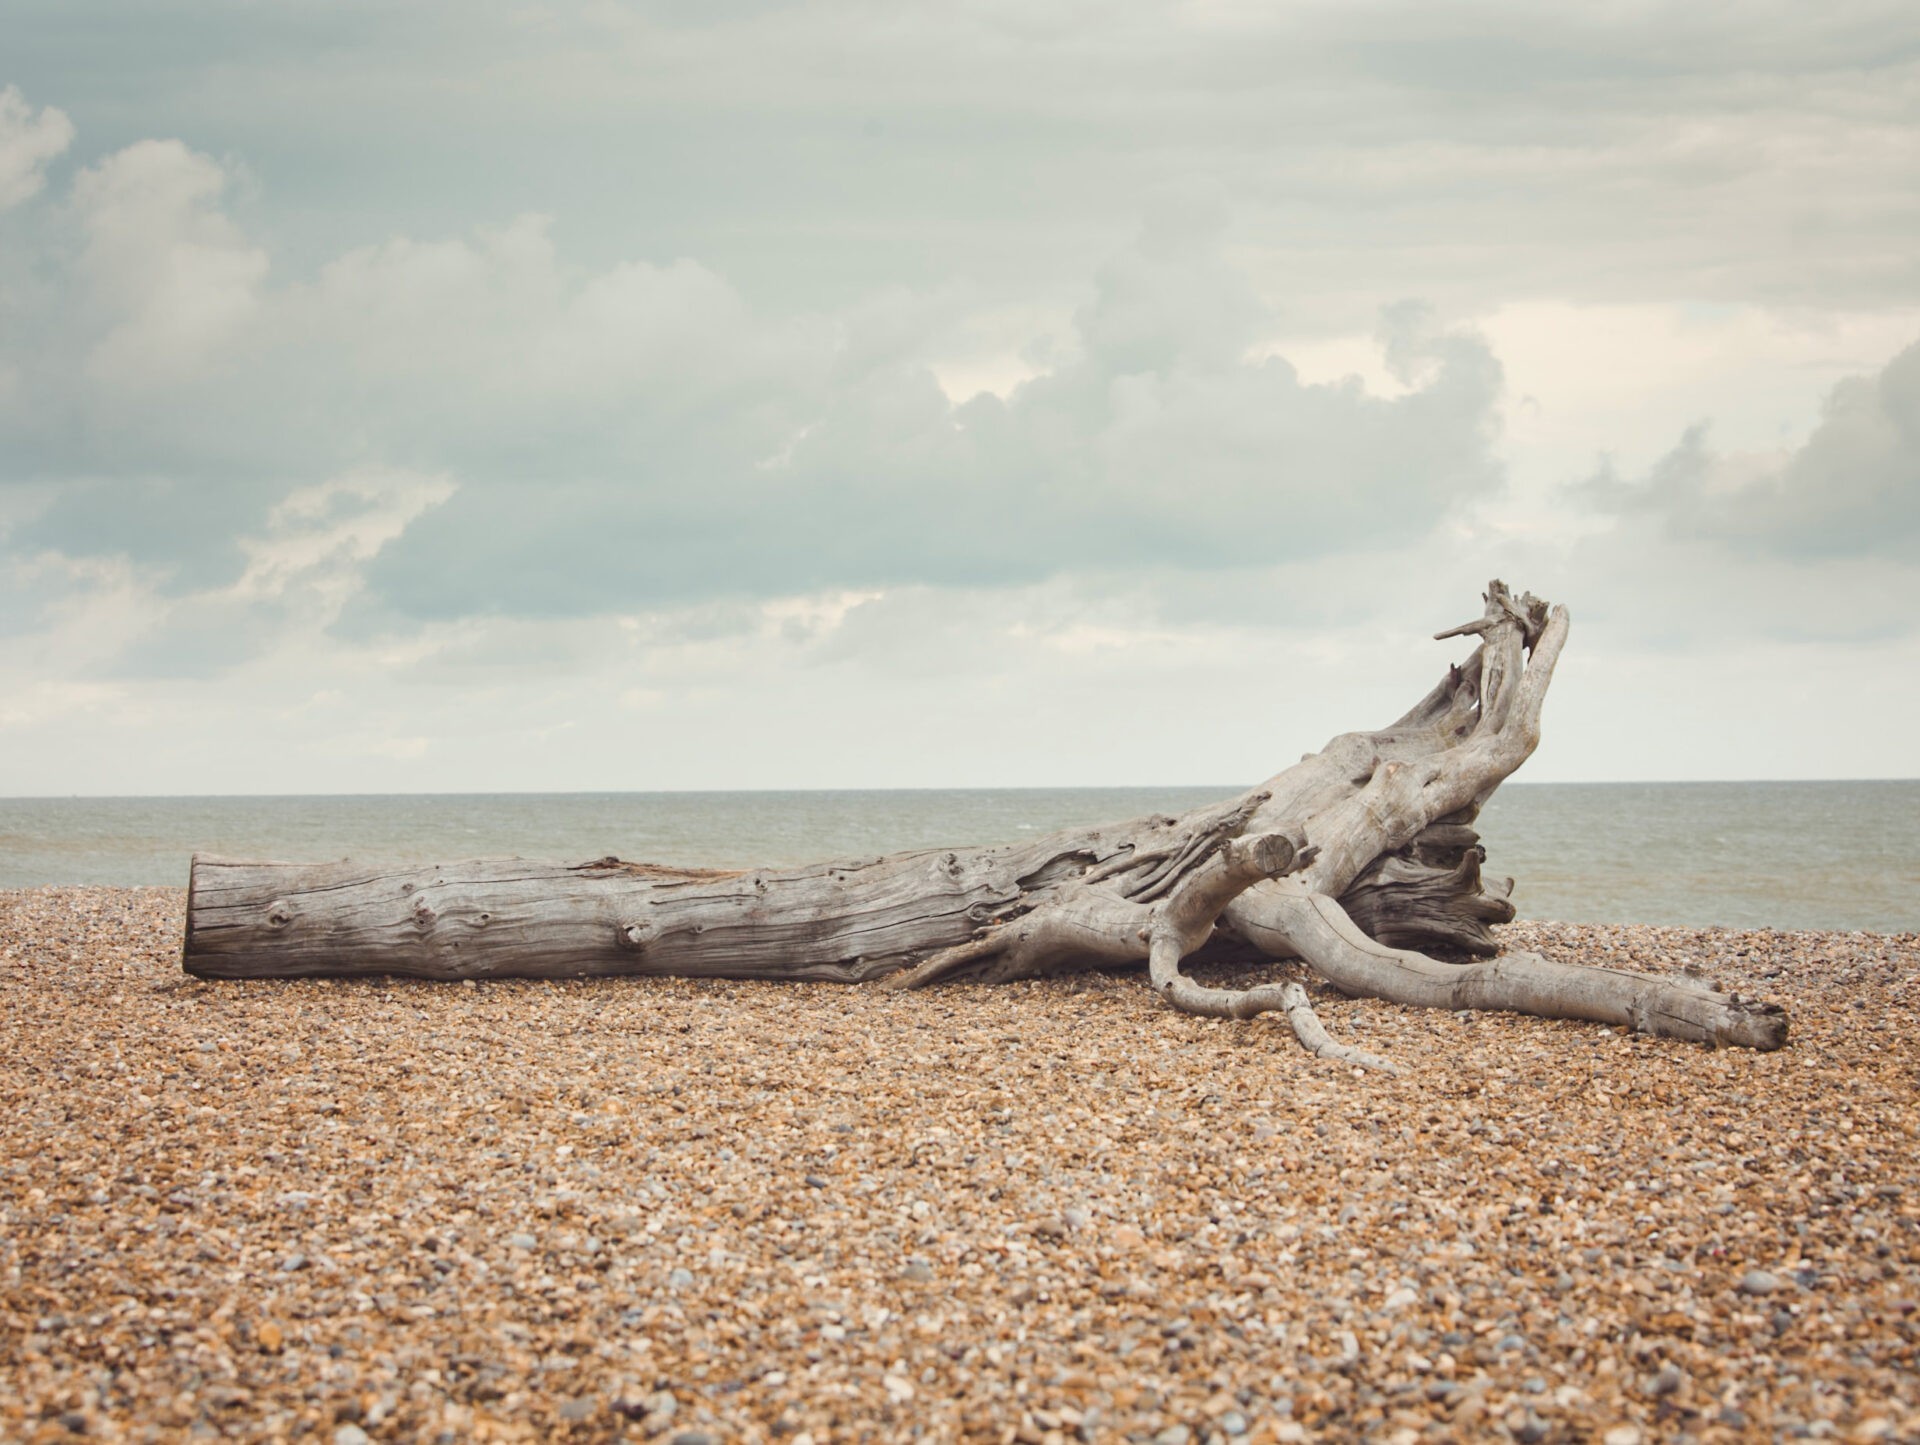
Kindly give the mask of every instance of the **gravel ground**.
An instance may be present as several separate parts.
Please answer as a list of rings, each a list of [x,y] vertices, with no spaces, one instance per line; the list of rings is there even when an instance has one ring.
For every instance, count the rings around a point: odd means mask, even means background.
[[[1503,1016],[1455,1016],[1319,996],[1330,1029],[1408,1066],[1406,1077],[1360,1076],[1301,1054],[1280,1022],[1203,1022],[1165,1012],[1136,980],[1102,977],[902,995],[819,986],[676,982],[195,983],[176,964],[184,895],[171,889],[0,892],[0,1438],[426,1440],[836,1441],[862,1439],[1254,1441],[1920,1439],[1919,937],[1534,924],[1506,930],[1514,945],[1662,971],[1690,963],[1793,1010],[1793,1043],[1772,1056],[1632,1038],[1599,1027]]]

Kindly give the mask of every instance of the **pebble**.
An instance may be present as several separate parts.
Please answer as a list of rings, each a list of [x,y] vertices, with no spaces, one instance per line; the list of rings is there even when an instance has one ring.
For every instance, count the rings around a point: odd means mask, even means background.
[[[1768,1270],[1754,1269],[1745,1272],[1740,1278],[1738,1287],[1741,1292],[1748,1295],[1765,1295],[1773,1293],[1782,1288],[1783,1282],[1778,1276]]]
[[[1673,1365],[1667,1365],[1647,1379],[1643,1392],[1653,1398],[1662,1398],[1676,1393],[1685,1381],[1681,1371]]]
[[[349,1423],[338,1426],[333,1433],[333,1445],[371,1445],[371,1440],[368,1434],[359,1426]]]
[[[1124,975],[892,994],[870,989],[679,980],[198,983],[179,974],[179,890],[52,889],[0,894],[0,1337],[10,1341],[0,1439],[36,1440],[73,1417],[96,1439],[434,1439],[832,1442],[898,1436],[1223,1441],[1660,1438],[1669,1425],[1771,1438],[1829,1427],[1838,1439],[1920,1439],[1919,1114],[1907,1041],[1920,1035],[1920,938],[1520,923],[1500,930],[1509,946],[1659,972],[1689,964],[1794,1010],[1794,1043],[1771,1056],[1639,1038],[1588,1025],[1482,1013],[1465,1035],[1450,1014],[1319,997],[1326,1027],[1399,1061],[1404,1076],[1357,1078],[1301,1054],[1282,1024],[1182,1018]],[[1249,983],[1272,972],[1208,966],[1208,982]]]

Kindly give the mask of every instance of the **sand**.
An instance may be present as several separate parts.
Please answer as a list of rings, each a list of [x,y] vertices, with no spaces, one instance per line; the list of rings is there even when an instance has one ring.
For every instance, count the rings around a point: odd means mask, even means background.
[[[1602,1027],[1498,1015],[1455,1016],[1315,995],[1330,1029],[1405,1066],[1404,1078],[1363,1075],[1304,1056],[1280,1022],[1214,1023],[1170,1014],[1135,979],[1102,977],[902,995],[824,986],[638,981],[196,983],[178,972],[179,891],[56,889],[0,894],[0,1439],[606,1440],[823,1442],[862,1439],[1253,1441],[1920,1439],[1920,937],[1531,924],[1505,930],[1515,947],[1657,970],[1693,965],[1793,1010],[1793,1043],[1770,1056],[1628,1037]]]

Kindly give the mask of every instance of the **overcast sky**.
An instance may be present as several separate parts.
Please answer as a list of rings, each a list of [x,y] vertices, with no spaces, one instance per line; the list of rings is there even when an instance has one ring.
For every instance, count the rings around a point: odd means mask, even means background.
[[[1570,606],[1575,622],[1527,779],[1914,776],[1920,711],[1920,10],[1891,4],[1187,4],[368,3],[10,0],[0,69],[0,794],[948,786],[1251,782],[1347,729],[1389,722],[1466,649],[1428,637],[1473,615],[1492,576]]]

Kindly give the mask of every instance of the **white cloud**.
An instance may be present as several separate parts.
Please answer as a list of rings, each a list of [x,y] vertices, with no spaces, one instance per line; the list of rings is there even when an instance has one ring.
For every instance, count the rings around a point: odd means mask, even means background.
[[[44,187],[46,166],[69,147],[75,131],[66,113],[47,105],[36,114],[16,85],[0,89],[0,212],[13,207],[37,194]]]
[[[268,264],[266,251],[250,243],[218,204],[228,180],[220,164],[174,140],[148,140],[135,143],[78,174],[72,199],[87,240],[77,262],[87,308],[100,319],[102,331],[89,358],[89,372],[106,383],[135,388],[178,386],[253,319]]]
[[[401,534],[412,521],[454,495],[456,484],[445,475],[423,475],[390,469],[361,468],[291,493],[273,508],[265,535],[240,540],[249,565],[230,591],[237,601],[281,597],[297,587],[309,587],[324,604],[335,609],[359,583],[358,568]]]

